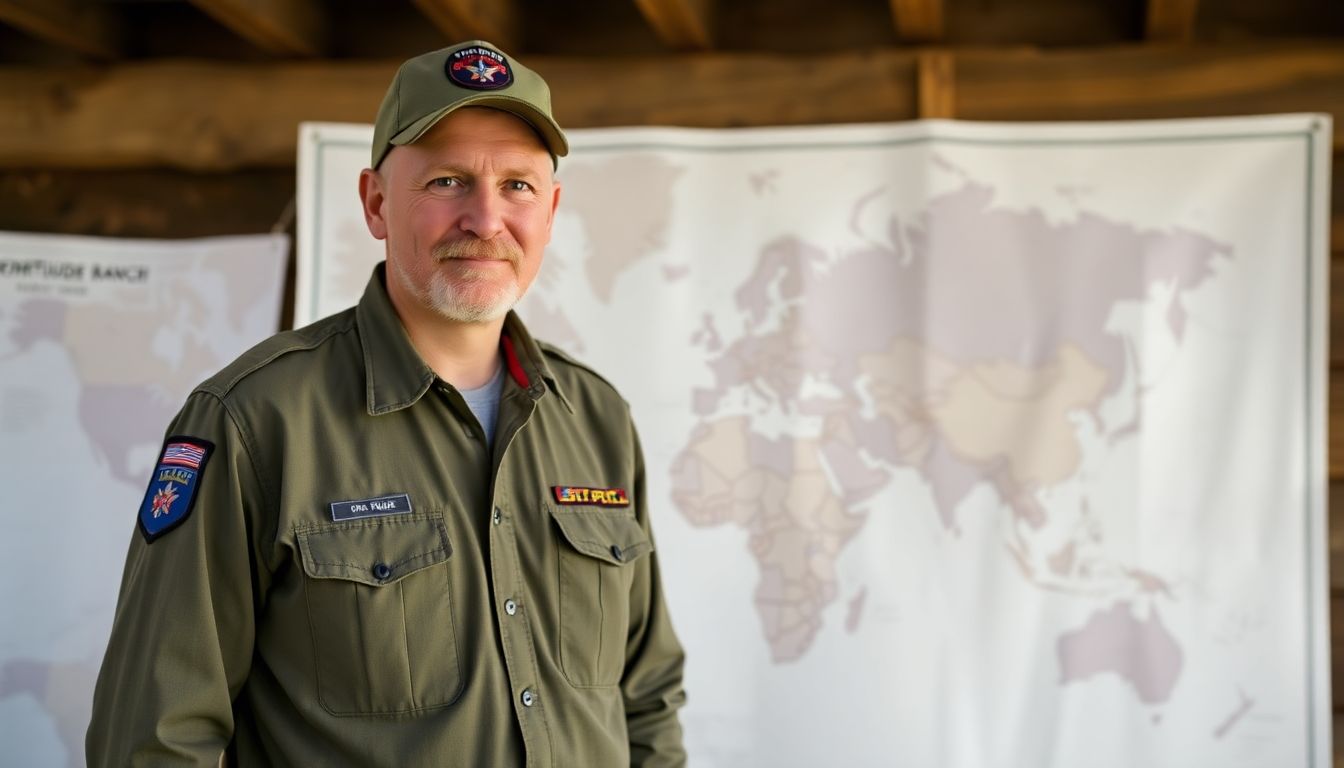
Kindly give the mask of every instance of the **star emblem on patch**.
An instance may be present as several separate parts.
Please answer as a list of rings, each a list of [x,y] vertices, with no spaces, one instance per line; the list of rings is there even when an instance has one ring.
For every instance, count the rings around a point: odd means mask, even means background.
[[[152,516],[156,518],[170,513],[173,502],[178,498],[178,496],[172,482],[168,482],[164,487],[158,489],[152,501]]]
[[[495,74],[503,70],[502,66],[489,66],[482,58],[467,66],[466,69],[471,72],[473,80],[479,80],[487,82],[493,82]]]
[[[474,90],[495,90],[504,88],[514,83],[510,66],[502,53],[485,47],[475,46],[452,52],[445,63],[445,71],[450,80],[458,86]]]

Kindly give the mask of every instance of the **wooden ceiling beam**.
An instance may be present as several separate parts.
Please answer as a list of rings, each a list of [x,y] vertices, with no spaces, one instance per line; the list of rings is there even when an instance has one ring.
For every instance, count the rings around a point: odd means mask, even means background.
[[[316,0],[190,0],[192,4],[240,36],[267,52],[284,56],[319,57],[325,52],[328,21],[325,11]]]
[[[713,47],[712,28],[714,9],[714,0],[634,0],[637,7],[657,36],[668,47],[675,50],[707,50]]]
[[[1037,52],[1018,50],[943,51],[920,66],[920,52],[900,48],[830,55],[826,68],[792,55],[705,54],[653,57],[529,57],[528,65],[543,73],[551,87],[559,122],[569,128],[629,125],[677,125],[713,127],[895,121],[926,115],[988,120],[1094,120],[1192,117],[1263,112],[1325,111],[1334,115],[1334,149],[1344,152],[1344,50],[1333,40],[1275,45],[1158,48],[1142,45],[1092,51]],[[246,167],[285,167],[294,164],[299,121],[371,122],[397,66],[396,62],[332,62],[253,64],[154,62],[95,68],[0,67],[0,167],[125,168],[162,166],[220,171]]]
[[[1333,40],[1283,42],[1279,44],[1258,43],[1164,47],[1137,45],[1101,49],[1042,52],[1028,49],[968,51],[956,53],[957,118],[978,120],[1117,120],[1191,117],[1283,112],[1326,112],[1334,114],[1335,148],[1344,148],[1344,48]]]
[[[121,53],[122,32],[119,18],[104,4],[95,0],[0,0],[0,22],[8,24],[33,37],[91,58],[105,60],[118,58]]]
[[[1192,41],[1199,0],[1147,0],[1145,27],[1145,35],[1147,40],[1155,42],[1188,42]]]
[[[508,51],[516,50],[521,42],[521,13],[518,0],[413,0],[413,4],[442,32],[450,43],[471,39],[485,40]]]
[[[942,40],[944,35],[944,0],[890,0],[890,6],[898,37],[904,42],[937,42]]]

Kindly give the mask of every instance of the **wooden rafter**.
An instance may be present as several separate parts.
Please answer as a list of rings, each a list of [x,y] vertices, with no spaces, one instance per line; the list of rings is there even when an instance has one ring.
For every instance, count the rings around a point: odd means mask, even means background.
[[[327,21],[324,11],[316,0],[190,0],[194,5],[242,37],[268,52],[280,55],[320,56],[325,48]]]
[[[942,39],[944,34],[944,17],[943,0],[890,0],[890,5],[898,37],[904,42],[936,42]]]
[[[520,13],[517,0],[413,0],[413,4],[452,42],[468,39],[482,39],[508,50],[516,50],[521,41]]]
[[[1199,0],[1147,0],[1145,28],[1146,38],[1151,41],[1189,42],[1192,38]]]
[[[95,0],[0,0],[0,22],[9,24],[36,38],[96,59],[115,59],[121,53],[121,29],[118,18],[107,6]]]
[[[713,0],[634,0],[637,7],[661,41],[670,48],[677,50],[707,50],[713,46],[712,34]]]

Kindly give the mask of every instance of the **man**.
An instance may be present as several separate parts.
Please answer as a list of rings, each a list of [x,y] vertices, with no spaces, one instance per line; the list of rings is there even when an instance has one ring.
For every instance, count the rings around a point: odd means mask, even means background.
[[[95,692],[87,752],[90,765],[214,764],[221,755],[240,765],[554,766],[681,765],[682,652],[668,620],[650,534],[642,457],[626,403],[602,378],[533,338],[510,309],[536,276],[560,195],[553,164],[568,151],[542,79],[486,42],[473,41],[411,59],[398,70],[376,119],[371,168],[360,174],[359,190],[369,230],[387,249],[357,308],[262,343],[195,390],[168,431],[132,539],[109,647]]]

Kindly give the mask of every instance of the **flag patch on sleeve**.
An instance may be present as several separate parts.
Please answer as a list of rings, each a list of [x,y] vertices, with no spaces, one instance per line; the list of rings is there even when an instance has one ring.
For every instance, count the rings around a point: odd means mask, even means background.
[[[147,542],[151,543],[186,520],[192,510],[201,477],[214,446],[211,442],[196,437],[174,436],[168,439],[154,470],[138,515],[138,527]]]

